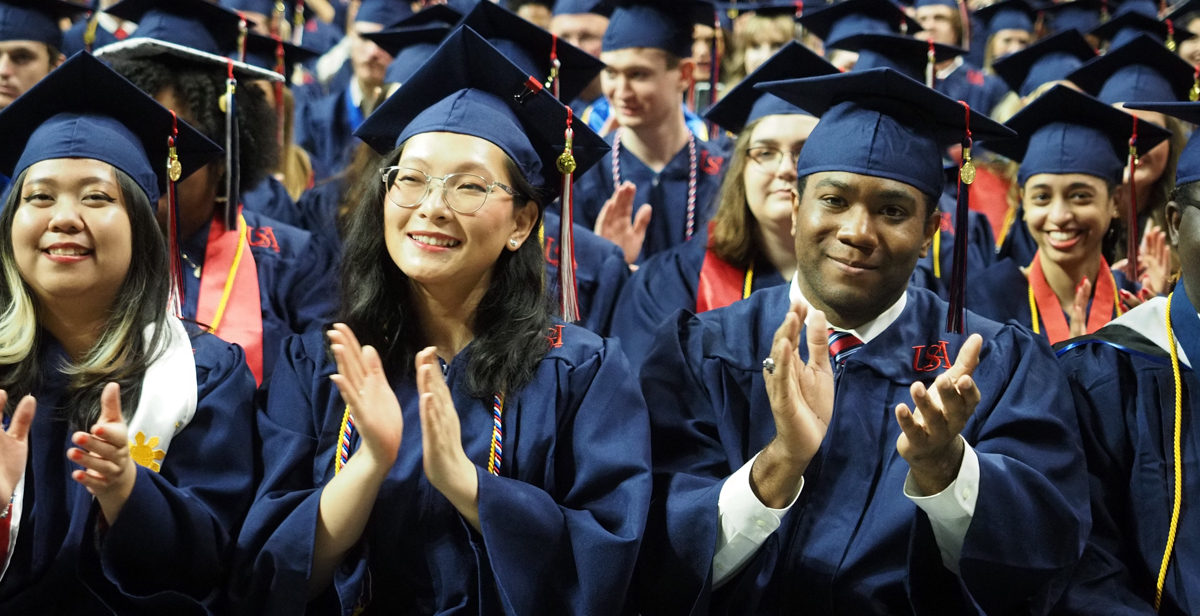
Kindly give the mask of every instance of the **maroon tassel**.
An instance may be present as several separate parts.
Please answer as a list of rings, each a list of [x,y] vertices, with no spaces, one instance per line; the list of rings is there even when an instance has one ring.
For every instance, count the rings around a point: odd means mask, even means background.
[[[949,294],[949,306],[947,318],[947,333],[964,334],[965,324],[966,300],[965,301],[968,239],[969,194],[970,184],[974,181],[976,172],[971,157],[972,138],[969,124],[970,120],[970,108],[965,102],[959,101],[965,108],[965,135],[962,143],[963,153],[963,162],[960,168],[954,226],[955,240],[952,261],[952,276]]]
[[[1138,120],[1137,115],[1133,116],[1132,133],[1129,142],[1129,154],[1128,158],[1130,193],[1130,207],[1127,234],[1127,260],[1126,275],[1129,280],[1134,281],[1139,280],[1137,259],[1138,243],[1138,226],[1137,187],[1135,178],[1137,162],[1137,130]]]

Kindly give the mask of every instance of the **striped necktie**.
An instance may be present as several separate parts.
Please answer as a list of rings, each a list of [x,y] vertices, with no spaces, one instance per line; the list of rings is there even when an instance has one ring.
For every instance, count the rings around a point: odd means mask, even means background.
[[[838,331],[831,328],[828,330],[829,340],[829,352],[835,366],[840,366],[853,354],[862,348],[864,343],[849,331]]]

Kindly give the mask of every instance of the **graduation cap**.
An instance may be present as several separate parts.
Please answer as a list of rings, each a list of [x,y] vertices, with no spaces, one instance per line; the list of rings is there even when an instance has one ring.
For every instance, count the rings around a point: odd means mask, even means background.
[[[355,16],[355,23],[363,22],[374,23],[389,27],[400,21],[410,17],[414,14],[407,0],[363,0]]]
[[[1137,156],[1143,154],[1170,137],[1171,133],[1149,122],[1138,122],[1137,117],[1062,84],[1050,89],[1011,118],[1006,124],[1020,135],[1019,139],[987,145],[993,151],[1021,163],[1017,181],[1022,187],[1030,177],[1039,174],[1084,174],[1100,178],[1112,184],[1121,184],[1125,167],[1129,166],[1131,182],[1136,170]],[[1131,224],[1128,231],[1127,252],[1132,272],[1136,272],[1137,224]],[[1131,221],[1137,219],[1136,190],[1130,190]]]
[[[865,71],[878,68],[890,68],[914,80],[923,81],[928,87],[933,87],[936,64],[963,55],[967,51],[960,48],[907,37],[888,34],[858,34],[838,41],[837,48],[858,52],[859,56],[852,71]]]
[[[993,71],[1004,80],[1007,85],[1022,97],[1028,96],[1044,83],[1068,79],[1068,75],[1088,61],[1096,57],[1096,52],[1087,42],[1078,30],[1068,29],[1039,41],[1021,51],[1013,53],[998,60],[993,65]]]
[[[731,90],[705,114],[705,118],[734,133],[740,133],[749,124],[763,117],[771,115],[813,115],[804,110],[772,94],[756,89],[755,84],[796,78],[838,74],[838,69],[816,54],[796,41],[790,41],[752,73]]]
[[[543,80],[547,87],[563,101],[572,101],[589,86],[604,68],[604,63],[591,55],[498,5],[491,2],[481,2],[462,20],[461,25],[467,26],[482,36],[528,74]]]
[[[620,0],[612,14],[602,42],[602,51],[615,51],[630,48],[649,48],[660,49],[680,58],[688,58],[692,56],[693,30],[697,12],[705,8],[706,3],[690,0]],[[710,11],[712,5],[706,5]]]
[[[975,16],[986,26],[986,30],[994,34],[1003,30],[1019,30],[1032,33],[1037,16],[1037,11],[1025,0],[1002,0],[974,12]]]
[[[820,172],[841,171],[895,180],[914,187],[934,201],[941,196],[945,178],[941,157],[949,145],[961,143],[964,147],[961,183],[970,184],[975,176],[970,150],[974,139],[1003,139],[1015,136],[1013,131],[982,114],[890,68],[878,68],[834,75],[761,83],[756,86],[820,117],[799,157],[797,171],[799,178]],[[962,332],[965,318],[966,241],[955,244],[953,277],[947,326],[950,331]],[[955,233],[957,237],[967,237],[968,189],[959,186]]]
[[[1136,13],[1154,19],[1158,19],[1158,13],[1159,5],[1153,0],[1121,0],[1117,3],[1117,7],[1113,15],[1114,18],[1130,13]]]
[[[1185,0],[1174,5],[1163,18],[1163,21],[1169,21],[1177,24],[1182,18],[1191,13],[1200,12],[1200,0]]]
[[[1128,104],[1125,108],[1161,113],[1194,124],[1200,124],[1200,103],[1193,101],[1181,102],[1145,102]],[[1194,132],[1180,154],[1176,171],[1175,185],[1179,186],[1200,180],[1200,137]]]
[[[452,26],[433,23],[428,25],[396,28],[373,33],[366,33],[359,35],[375,43],[394,58],[388,67],[385,79],[388,83],[405,83],[416,70],[430,58],[439,45],[452,31]]]
[[[79,52],[0,112],[0,164],[0,172],[14,178],[37,162],[61,158],[85,158],[103,161],[124,172],[145,192],[151,207],[157,210],[159,198],[163,195],[169,196],[168,224],[171,261],[172,303],[178,316],[182,283],[180,275],[177,224],[178,219],[173,184],[221,156],[221,149],[112,69],[86,52]]]
[[[1129,11],[1110,20],[1093,29],[1090,33],[1105,41],[1109,41],[1110,50],[1120,47],[1142,34],[1148,35],[1161,44],[1165,44],[1169,37],[1173,45],[1178,42],[1192,38],[1192,34],[1186,30],[1176,30],[1170,25],[1136,11]]]
[[[206,0],[124,0],[105,11],[114,17],[137,23],[138,27],[130,37],[97,50],[96,56],[108,60],[170,56],[202,67],[223,70],[230,68],[235,76],[250,79],[279,80],[280,76],[272,70],[261,69],[229,57],[243,58],[248,30],[248,23],[238,14]]]
[[[920,31],[920,26],[909,19],[901,9],[889,0],[846,0],[840,3],[826,6],[805,13],[799,20],[802,26],[822,40],[826,47],[835,47],[841,39],[858,34],[893,34]]]
[[[525,178],[546,195],[547,200],[561,197],[562,225],[560,240],[563,264],[572,264],[572,184],[575,174],[582,174],[610,152],[610,146],[584,123],[573,121],[571,110],[547,91],[541,81],[524,71],[473,30],[464,25],[453,32],[430,59],[359,127],[355,134],[378,152],[387,153],[415,135],[432,132],[447,132],[479,137],[501,148],[520,169]],[[573,266],[559,268],[564,321],[577,320],[579,315]]]
[[[557,0],[554,4],[552,11],[553,16],[565,15],[586,14],[591,13],[607,17],[610,16],[614,8],[611,0]]]
[[[86,7],[60,0],[0,0],[0,41],[30,40],[43,43],[58,49],[62,49],[62,34],[57,21],[63,17],[69,17],[85,11]]]
[[[1050,3],[1043,6],[1042,11],[1051,17],[1051,21],[1054,31],[1061,32],[1068,30],[1075,30],[1082,34],[1088,33],[1108,19],[1107,4],[1104,0],[1073,0],[1068,2]]]
[[[740,2],[727,2],[717,3],[716,6],[730,17],[736,17],[738,13],[752,12],[756,15],[765,17],[790,16],[798,19],[802,16],[805,3],[801,0],[751,0]]]
[[[283,76],[285,81],[293,73],[296,66],[317,58],[321,55],[319,52],[283,41],[276,37],[266,36],[248,32],[246,39],[246,51],[245,62],[252,66],[276,72]]]
[[[299,46],[303,38],[303,31],[306,21],[304,13],[304,0],[219,0],[220,5],[237,13],[250,12],[257,13],[265,16],[269,19],[277,18],[277,22],[273,21],[270,25],[271,35],[280,35],[277,23],[291,21],[293,25],[291,44]]]
[[[1126,44],[1088,62],[1069,75],[1068,79],[1085,91],[1107,104],[1131,102],[1156,102],[1187,99],[1196,82],[1194,69],[1190,64],[1149,36],[1141,35]]]
[[[421,26],[425,25],[437,25],[456,26],[466,14],[444,4],[435,4],[424,8],[395,24],[393,28]]]

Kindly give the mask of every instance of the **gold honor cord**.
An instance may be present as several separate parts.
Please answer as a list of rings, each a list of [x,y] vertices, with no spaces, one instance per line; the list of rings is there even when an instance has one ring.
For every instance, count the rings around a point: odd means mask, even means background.
[[[1169,564],[1175,542],[1182,501],[1182,465],[1181,444],[1182,422],[1182,383],[1179,359],[1172,327],[1171,314],[1171,302],[1174,292],[1168,297],[1165,320],[1175,389],[1173,450],[1174,464],[1174,491],[1172,511],[1167,540],[1157,580],[1154,606],[1156,610],[1160,609],[1162,596]]]

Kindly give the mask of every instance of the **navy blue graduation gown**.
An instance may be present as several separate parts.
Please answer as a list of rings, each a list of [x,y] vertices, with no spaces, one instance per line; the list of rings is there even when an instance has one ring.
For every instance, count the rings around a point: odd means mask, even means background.
[[[337,255],[341,254],[342,244],[337,219],[337,211],[347,185],[346,179],[340,175],[318,183],[301,195],[297,205],[301,215],[300,227],[310,232]]]
[[[635,369],[640,368],[653,342],[660,325],[679,310],[695,311],[697,307],[697,295],[701,271],[707,254],[708,231],[707,224],[693,240],[654,256],[639,268],[630,279],[617,304],[611,335],[620,339],[626,355]],[[761,263],[756,263],[752,283],[752,291],[788,283],[765,258]]]
[[[1127,326],[1111,325],[1090,336],[1060,344],[1059,360],[1070,384],[1079,418],[1090,478],[1093,525],[1090,541],[1058,612],[1062,614],[1154,614],[1153,601],[1163,552],[1166,546],[1175,484],[1173,453],[1175,388],[1169,354]],[[1200,611],[1200,509],[1195,506],[1200,493],[1200,415],[1200,383],[1193,369],[1181,364],[1184,393],[1182,438],[1183,500],[1174,550],[1165,585],[1160,614],[1174,616],[1193,615]]]
[[[273,177],[268,176],[251,190],[241,194],[241,200],[246,210],[252,211],[279,222],[298,228],[303,228],[303,218],[297,204],[291,198],[283,184]]]
[[[91,19],[85,18],[77,21],[67,30],[63,34],[63,42],[61,50],[65,57],[71,57],[76,53],[87,49],[83,39]],[[98,24],[95,30],[95,37],[91,48],[93,52],[105,46],[118,42],[116,36]]]
[[[943,220],[936,246],[932,244],[925,257],[919,259],[910,283],[936,292],[942,299],[947,299],[953,271],[953,253],[957,239],[954,232],[955,200],[944,195],[938,202],[943,214]],[[995,243],[990,223],[985,215],[969,209],[968,214],[967,280],[969,285],[973,284],[975,273],[983,271],[995,261]],[[934,266],[935,257],[938,262],[940,271],[935,271]]]
[[[573,225],[577,295],[582,318],[579,324],[589,330],[602,336],[608,335],[618,298],[631,273],[622,250],[611,242],[594,234],[579,224]],[[561,219],[556,212],[546,211],[544,218],[544,255],[546,262],[547,293],[556,305],[560,305],[559,267]]]
[[[1024,266],[1031,262],[1038,249],[1025,221],[1023,208],[1019,207],[1013,221],[1006,234],[1002,243],[997,249],[997,261],[1009,258]]]
[[[965,62],[945,79],[938,79],[935,86],[936,90],[955,100],[966,102],[972,109],[988,115],[1010,90],[1002,79],[994,75],[989,75],[969,63]]]
[[[1033,327],[1031,307],[1029,301],[1029,281],[1014,259],[1003,259],[981,271],[973,273],[967,287],[967,305],[969,309],[989,319],[999,322],[1013,321],[1028,329]],[[1140,289],[1139,285],[1129,282],[1122,270],[1111,270],[1118,291],[1122,289],[1136,294]],[[1039,319],[1039,330],[1042,336],[1046,336],[1045,322]]]
[[[344,86],[325,95],[317,97],[306,97],[296,109],[294,141],[310,154],[315,180],[320,181],[340,173],[350,163],[355,148],[359,142],[353,135],[355,128],[351,115],[348,86]]]
[[[45,381],[33,392],[39,405],[30,433],[30,457],[26,467],[23,511],[14,554],[0,586],[0,614],[143,615],[222,613],[222,590],[230,573],[236,534],[255,493],[253,379],[240,348],[190,327],[195,354],[198,403],[194,419],[173,438],[159,473],[138,465],[135,486],[117,521],[104,533],[98,546],[95,537],[99,508],[90,494],[69,475],[80,467],[65,458],[74,430],[57,417],[67,380],[57,367],[66,358],[61,346],[45,333],[41,373]]]
[[[906,308],[889,328],[847,360],[839,375],[832,424],[809,468],[799,499],[742,571],[713,592],[711,570],[718,531],[718,497],[725,479],[769,443],[776,433],[760,365],[789,306],[789,286],[759,290],[746,300],[695,317],[684,312],[664,324],[643,367],[640,378],[651,416],[655,493],[637,576],[641,611],[646,614],[1043,614],[1081,554],[1089,525],[1086,471],[1069,389],[1048,345],[1019,327],[997,324],[969,313],[966,333],[981,333],[986,343],[974,376],[983,398],[961,434],[979,455],[980,487],[974,516],[962,546],[959,578],[944,567],[927,515],[902,493],[909,467],[895,449],[901,431],[893,415],[897,403],[912,404],[909,387],[915,380],[929,384],[956,357],[967,336],[945,333],[946,303],[928,290],[909,288]],[[801,358],[807,360],[807,345],[800,341]]]
[[[330,251],[308,232],[283,224],[251,211],[243,210],[248,230],[248,242],[255,261],[262,306],[263,346],[263,370],[264,382],[269,378],[285,338],[292,334],[321,329],[331,320],[337,308],[336,262]],[[196,318],[200,281],[192,266],[203,267],[210,227],[206,227],[183,243],[181,247],[187,259],[183,261],[184,279],[184,316],[192,321]]]
[[[635,214],[640,206],[647,203],[652,206],[653,212],[638,262],[685,241],[690,167],[689,148],[685,145],[660,173],[656,173],[625,148],[620,152],[620,173],[622,182],[631,181],[637,188],[633,209]],[[607,156],[576,180],[574,194],[575,221],[590,229],[594,228],[597,216],[604,204],[614,193],[614,179],[611,156]],[[694,214],[694,234],[699,232],[714,211],[715,203],[721,182],[725,155],[711,144],[697,138],[697,191]]]
[[[492,402],[471,397],[466,391],[464,354],[449,364],[447,378],[461,422],[465,452],[479,469],[479,511],[483,534],[474,531],[424,476],[415,374],[404,374],[394,388],[404,413],[404,433],[397,461],[379,492],[364,534],[336,572],[334,579],[309,612],[349,614],[360,601],[367,606],[366,614],[440,614],[604,615],[620,613],[637,554],[651,492],[648,422],[643,400],[619,346],[578,327],[562,325],[555,345],[538,367],[532,383],[505,401],[502,477],[486,472],[492,426]],[[239,553],[246,559],[238,577],[241,609],[249,615],[303,613],[322,487],[334,477],[334,456],[346,405],[328,376],[336,372],[320,331],[289,339],[268,392],[265,411],[259,414],[265,476],[240,538]]]

